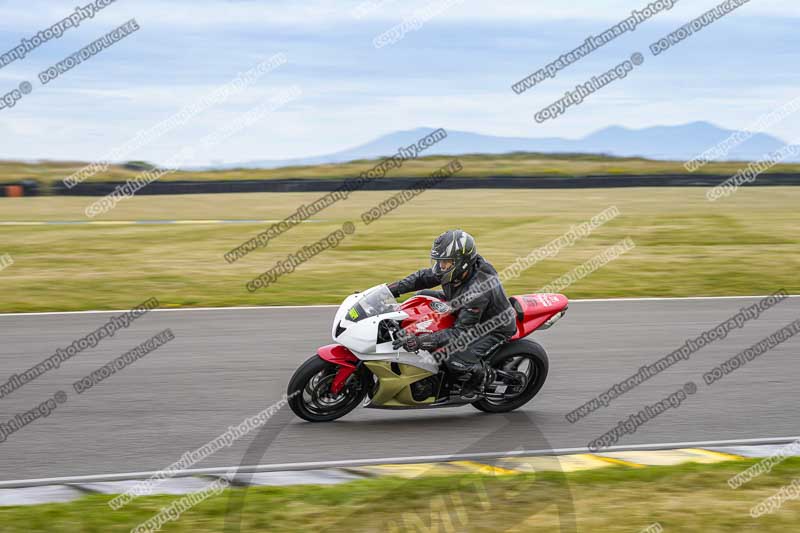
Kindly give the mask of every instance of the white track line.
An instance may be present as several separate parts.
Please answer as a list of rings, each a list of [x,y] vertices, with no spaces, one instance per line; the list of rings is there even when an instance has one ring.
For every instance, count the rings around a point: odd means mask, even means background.
[[[320,304],[322,305],[284,306],[253,306],[231,307],[200,307],[194,308],[190,307],[172,308],[161,308],[149,310],[151,312],[169,312],[192,311],[235,311],[283,309],[325,308],[336,308],[340,305],[328,304]],[[40,316],[63,315],[94,314],[125,313],[131,311],[129,310],[97,310],[54,312],[6,313],[0,314],[0,318],[8,316]]]
[[[570,300],[570,303],[575,302],[607,302],[630,301],[672,301],[695,300],[719,300],[744,299],[765,298],[772,295],[755,295],[753,296],[711,296],[705,297],[701,296],[683,297],[641,297],[619,298],[578,299],[574,300]],[[788,295],[789,298],[795,298],[800,296],[800,295]]]
[[[748,299],[765,298],[772,295],[753,295],[751,296],[721,296],[667,297],[647,297],[584,299],[570,300],[570,303],[621,302],[656,301],[680,301]],[[231,307],[189,307],[153,309],[149,312],[176,312],[199,311],[233,311],[268,310],[318,308],[338,308],[338,304],[317,304],[311,305],[253,306]],[[0,317],[27,316],[41,316],[64,315],[124,313],[131,310],[96,310],[55,312],[0,313]],[[789,298],[796,298],[800,295],[788,295]]]
[[[187,477],[199,475],[219,475],[235,473],[248,473],[309,470],[325,468],[339,468],[393,464],[431,463],[464,460],[494,459],[507,457],[544,456],[592,453],[602,453],[618,451],[665,450],[684,448],[699,448],[733,446],[786,444],[799,440],[800,437],[776,437],[770,438],[686,442],[612,446],[597,452],[592,452],[585,447],[556,449],[524,450],[443,455],[392,457],[372,459],[327,461],[292,463],[189,469],[175,472],[171,477]],[[61,484],[74,484],[146,479],[159,473],[158,471],[109,474],[0,481],[0,489],[30,487]]]

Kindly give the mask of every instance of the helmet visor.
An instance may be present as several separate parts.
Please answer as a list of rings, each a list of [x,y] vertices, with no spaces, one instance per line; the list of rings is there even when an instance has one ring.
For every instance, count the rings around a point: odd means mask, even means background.
[[[431,269],[434,274],[440,277],[449,273],[455,268],[455,263],[454,259],[450,258],[444,258],[440,259],[431,259]]]

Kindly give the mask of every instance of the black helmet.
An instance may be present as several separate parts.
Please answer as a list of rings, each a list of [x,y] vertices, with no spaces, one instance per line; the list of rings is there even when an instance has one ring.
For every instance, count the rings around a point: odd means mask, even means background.
[[[477,250],[474,238],[466,232],[457,229],[447,231],[435,239],[431,251],[431,270],[438,278],[441,284],[457,282],[463,278],[463,273],[471,269],[477,258]]]

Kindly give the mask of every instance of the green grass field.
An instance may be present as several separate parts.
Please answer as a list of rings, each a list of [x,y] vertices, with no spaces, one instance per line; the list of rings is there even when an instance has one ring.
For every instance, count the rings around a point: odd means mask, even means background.
[[[796,532],[800,514],[800,501],[788,500],[775,512],[752,519],[750,509],[800,476],[800,458],[793,458],[736,490],[730,489],[725,481],[756,461],[725,462],[712,465],[688,464],[675,467],[649,467],[641,470],[622,467],[571,473],[542,472],[507,476],[434,477],[417,479],[380,478],[327,487],[296,486],[288,487],[237,489],[212,497],[183,513],[177,521],[164,525],[163,532],[205,533],[225,531],[259,532],[433,532],[445,533],[480,532],[522,533],[564,531],[615,533],[635,533],[656,522],[667,532]],[[0,532],[67,532],[100,533],[127,532],[177,500],[179,496],[140,497],[121,510],[113,511],[106,505],[111,496],[91,496],[70,503],[0,508]]]
[[[655,174],[687,174],[682,162],[660,161],[637,158],[618,158],[599,155],[575,154],[512,153],[500,155],[489,155],[479,154],[458,156],[465,168],[459,175],[463,177],[506,176],[543,176],[628,175]],[[212,171],[182,171],[165,175],[160,179],[164,181],[183,180],[243,180],[289,178],[342,178],[355,177],[374,166],[380,160],[361,160],[338,164],[287,167],[276,169],[247,169]],[[12,182],[24,179],[34,179],[47,187],[81,169],[88,163],[81,162],[44,162],[38,163],[7,161],[0,161],[0,182]],[[392,170],[386,177],[425,177],[451,160],[452,156],[429,156],[406,162],[401,169]],[[133,178],[139,174],[120,165],[114,165],[92,177],[88,181],[123,181]],[[698,170],[697,174],[733,175],[746,165],[740,162],[722,162],[709,164]],[[800,164],[779,164],[766,172],[773,173],[800,173]]]
[[[539,263],[506,284],[509,294],[534,291],[628,236],[636,243],[635,249],[562,291],[572,298],[640,296],[753,295],[784,288],[791,293],[800,293],[800,209],[800,188],[745,188],[729,198],[713,203],[706,202],[703,188],[429,191],[368,226],[359,221],[360,213],[389,197],[393,192],[359,192],[336,204],[233,264],[226,263],[222,254],[267,228],[267,224],[110,225],[0,226],[0,255],[10,253],[16,263],[0,272],[0,312],[101,309],[124,309],[154,295],[166,306],[218,306],[337,303],[353,291],[395,279],[429,264],[427,256],[432,239],[446,228],[459,226],[475,234],[480,252],[501,269],[610,206],[617,206],[622,215],[555,256]],[[99,220],[176,219],[280,219],[320,197],[318,193],[139,196],[123,202]],[[82,210],[96,198],[70,197],[0,199],[0,221],[86,220]],[[356,221],[356,231],[335,249],[324,252],[267,288],[250,294],[244,284],[302,246],[321,238],[348,220]]]

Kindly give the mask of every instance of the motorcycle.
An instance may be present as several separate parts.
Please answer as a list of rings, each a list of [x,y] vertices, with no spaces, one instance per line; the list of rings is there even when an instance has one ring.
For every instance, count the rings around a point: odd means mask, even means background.
[[[365,407],[380,409],[419,409],[471,405],[484,412],[497,413],[512,411],[527,403],[539,392],[547,376],[549,365],[548,357],[542,346],[527,337],[535,331],[549,328],[566,314],[569,299],[559,294],[528,294],[509,298],[514,311],[517,329],[514,336],[487,356],[488,365],[494,370],[494,379],[479,395],[461,396],[461,382],[451,378],[438,364],[436,354],[421,350],[415,353],[393,348],[393,340],[405,334],[429,333],[451,327],[455,321],[452,307],[428,291],[421,291],[401,304],[397,302],[388,287],[384,284],[347,297],[336,312],[332,328],[333,343],[322,347],[296,370],[289,383],[287,394],[292,411],[302,419],[313,422],[333,421],[347,414],[363,402]]]

